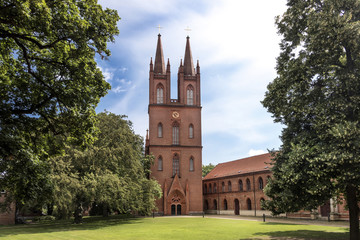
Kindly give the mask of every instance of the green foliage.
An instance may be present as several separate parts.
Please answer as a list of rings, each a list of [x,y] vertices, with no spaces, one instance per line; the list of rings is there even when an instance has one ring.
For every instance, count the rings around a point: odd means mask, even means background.
[[[210,171],[211,173],[211,171],[215,166],[216,165],[212,165],[211,163],[207,165],[202,165],[202,177],[205,177]]]
[[[55,189],[52,200],[57,215],[61,218],[66,218],[72,215],[78,207],[85,209],[89,207],[94,203],[103,207],[103,212],[106,216],[107,213],[116,211],[122,213],[134,212],[144,214],[150,214],[155,207],[155,199],[161,197],[161,189],[155,180],[148,179],[147,176],[149,169],[145,169],[143,163],[149,161],[144,155],[143,150],[143,140],[141,136],[135,134],[130,121],[125,120],[125,116],[116,115],[108,112],[97,114],[97,126],[99,130],[96,136],[96,140],[84,151],[79,149],[74,146],[68,146],[65,155],[53,158],[52,163],[53,174],[51,178],[55,185]]]
[[[107,92],[110,86],[105,80],[95,61],[96,52],[102,59],[111,54],[107,47],[107,42],[114,41],[114,35],[118,34],[116,23],[119,19],[116,11],[108,9],[103,10],[96,0],[87,1],[71,0],[0,0],[0,155],[0,171],[2,175],[0,182],[1,189],[7,189],[19,204],[30,199],[38,199],[48,193],[49,185],[47,160],[50,156],[61,152],[64,142],[69,141],[81,145],[91,142],[94,130],[95,108],[99,101]],[[56,139],[59,135],[63,136],[61,142]]]
[[[287,10],[281,17],[277,17],[276,22],[280,33],[283,37],[280,45],[281,49],[280,55],[277,59],[277,78],[268,85],[268,90],[262,103],[274,117],[276,122],[282,123],[284,127],[281,137],[283,143],[280,150],[274,157],[273,180],[266,188],[266,193],[273,199],[266,205],[275,213],[296,211],[302,208],[312,210],[332,197],[340,197],[343,193],[349,205],[354,207],[350,214],[358,212],[357,202],[359,202],[360,173],[360,73],[360,0],[346,0],[342,1],[326,0],[307,1],[297,0],[289,0]]]

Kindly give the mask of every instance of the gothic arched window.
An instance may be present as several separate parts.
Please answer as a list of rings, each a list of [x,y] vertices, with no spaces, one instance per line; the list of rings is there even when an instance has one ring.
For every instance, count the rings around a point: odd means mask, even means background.
[[[248,197],[247,202],[247,210],[251,210],[252,209],[251,205],[251,201]]]
[[[190,139],[194,138],[194,128],[193,124],[190,124],[189,127],[189,137]]]
[[[164,103],[164,88],[162,84],[158,84],[157,89],[157,104],[161,104]]]
[[[249,179],[247,179],[246,182],[247,187],[247,191],[251,191],[251,184]]]
[[[214,183],[213,190],[214,194],[215,193],[217,192],[216,183]]]
[[[243,190],[243,184],[242,180],[239,180],[238,185],[239,191],[242,192]]]
[[[158,126],[158,137],[161,138],[163,137],[163,127],[162,123],[159,123]]]
[[[213,202],[214,206],[214,210],[217,210],[217,202],[215,198]]]
[[[224,199],[224,210],[227,210],[228,208],[227,201],[228,200]]]
[[[187,105],[193,105],[194,103],[194,91],[192,86],[190,84],[187,88]]]
[[[192,156],[189,160],[189,171],[194,171],[194,160]],[[210,193],[211,191],[211,186],[209,191]]]
[[[209,193],[212,193],[212,184],[210,182],[209,187]]]
[[[262,190],[263,190],[264,186],[262,177],[259,177],[258,181],[259,183],[259,189]]]
[[[222,182],[222,192],[225,192],[225,184],[226,183]]]
[[[207,186],[208,185],[204,184],[204,191],[203,189],[205,195],[207,192]]]
[[[228,181],[228,191],[231,192],[232,190],[232,188],[231,181]]]
[[[179,145],[179,125],[176,121],[173,125],[172,129],[173,137],[173,145]]]
[[[180,167],[179,158],[178,154],[174,154],[173,159],[173,165],[172,163],[173,167],[172,165],[173,169],[173,175],[174,177],[177,173],[178,176],[180,176]]]
[[[159,156],[158,159],[158,171],[162,171],[163,169],[163,160],[161,156]]]

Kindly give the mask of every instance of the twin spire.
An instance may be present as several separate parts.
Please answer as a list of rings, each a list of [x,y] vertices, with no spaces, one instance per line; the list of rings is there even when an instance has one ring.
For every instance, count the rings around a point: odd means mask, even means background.
[[[161,74],[165,74],[165,71],[170,69],[165,70],[165,64],[162,46],[161,39],[161,34],[158,34],[157,48],[156,51],[154,69],[154,73]],[[190,38],[191,37],[187,36],[186,46],[185,50],[184,61],[184,75],[188,75],[195,76],[195,72],[194,67],[192,55],[190,45]],[[170,62],[169,64],[169,59],[167,65],[168,68],[169,68]],[[182,65],[182,60],[180,65],[181,67]],[[151,59],[151,63],[152,65],[152,61]]]

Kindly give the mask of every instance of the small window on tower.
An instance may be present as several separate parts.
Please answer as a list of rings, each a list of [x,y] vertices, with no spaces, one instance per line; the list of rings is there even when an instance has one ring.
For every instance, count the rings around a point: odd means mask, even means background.
[[[173,125],[172,129],[173,139],[173,145],[179,145],[179,125],[176,121]]]
[[[189,171],[194,171],[194,160],[192,156],[189,161]]]
[[[189,127],[189,138],[192,139],[194,138],[194,128],[193,124],[190,124]]]
[[[194,92],[193,88],[190,84],[187,88],[187,105],[193,105],[194,103],[194,99],[193,101],[194,95],[193,97],[194,93],[192,92]]]
[[[158,171],[162,171],[163,169],[163,160],[161,156],[159,156],[158,159]]]
[[[158,126],[158,137],[161,138],[163,137],[163,127],[162,123],[159,123]]]
[[[159,84],[157,87],[157,104],[161,104],[164,103],[164,96],[163,98],[164,92],[164,88],[162,84]]]
[[[180,177],[180,167],[179,158],[178,154],[174,154],[173,159],[173,176],[177,175],[176,174]]]

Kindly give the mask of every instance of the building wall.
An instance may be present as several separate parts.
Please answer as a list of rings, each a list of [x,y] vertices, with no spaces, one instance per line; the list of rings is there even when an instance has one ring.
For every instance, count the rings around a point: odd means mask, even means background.
[[[6,212],[0,213],[0,225],[6,225],[15,224],[15,205],[13,202],[10,207],[10,210]],[[1,193],[0,196],[0,202],[4,202],[5,201],[6,193]]]
[[[271,213],[261,209],[261,199],[266,200],[268,199],[259,185],[259,178],[262,178],[263,184],[263,188],[267,185],[267,180],[271,175],[271,171],[265,171],[254,174],[245,174],[224,178],[207,180],[203,181],[204,193],[204,208],[207,204],[208,208],[204,209],[206,213],[210,213],[217,209],[218,214],[236,214],[236,202],[239,201],[239,215],[248,215],[252,216],[256,215],[259,216],[263,214],[269,215]],[[247,189],[247,178],[250,182],[250,190]],[[239,182],[241,180],[243,184],[242,190],[240,189]],[[209,185],[213,186],[211,192],[209,190]],[[214,184],[216,184],[216,192],[214,192]],[[251,201],[250,208],[249,210],[248,201]],[[229,188],[229,181],[231,184],[231,191]],[[227,203],[227,210],[225,206],[225,199]],[[217,206],[215,206],[214,200],[216,200]],[[224,183],[224,189],[223,191],[222,183]],[[255,185],[253,184],[255,179]],[[205,185],[207,189],[205,191]]]
[[[236,215],[235,199],[239,200],[239,215],[248,216],[261,216],[264,214],[271,217],[271,211],[262,210],[260,200],[263,199],[267,200],[269,199],[259,187],[259,176],[263,179],[264,187],[266,186],[268,178],[272,176],[272,172],[268,170],[263,172],[242,174],[216,179],[203,180],[204,202],[204,211],[208,214],[215,214]],[[331,205],[327,207],[329,211],[322,211],[322,205],[312,211],[303,210],[292,213],[281,214],[280,217],[314,219],[322,219],[326,220],[329,216],[331,220],[349,220],[349,212],[346,207],[346,202],[344,199],[341,204],[330,199],[328,203]],[[250,179],[251,188],[250,192],[246,188],[246,179]],[[243,190],[239,190],[239,180],[242,180],[243,184]],[[251,210],[248,209],[247,202],[249,198],[251,202]],[[225,209],[224,202],[225,198],[227,202],[227,209]],[[223,191],[222,186],[223,181],[225,186],[225,191]],[[231,192],[229,189],[229,180],[231,183]],[[209,192],[210,183],[213,191]],[[216,184],[216,192],[214,192],[214,184]],[[214,205],[214,199],[217,203],[217,206]],[[255,181],[255,190],[254,187],[254,179]]]

